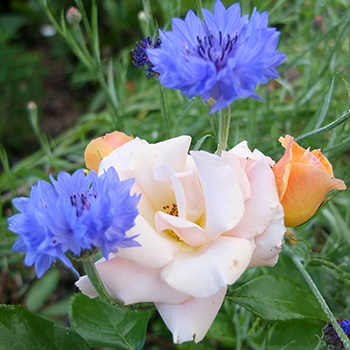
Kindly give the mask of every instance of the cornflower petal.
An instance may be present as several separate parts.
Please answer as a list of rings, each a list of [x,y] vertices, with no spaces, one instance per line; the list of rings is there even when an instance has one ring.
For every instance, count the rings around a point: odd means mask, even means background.
[[[45,181],[38,181],[37,185],[33,186],[29,198],[16,198],[14,203],[20,212],[8,219],[9,229],[20,236],[13,247],[13,251],[26,252],[25,264],[29,266],[34,264],[38,277],[41,277],[55,260],[60,259],[67,267],[71,268],[77,273],[65,253],[70,252],[76,255],[80,255],[82,249],[102,248],[103,255],[108,258],[109,253],[118,251],[118,247],[138,246],[140,244],[134,241],[135,236],[128,237],[125,232],[133,227],[138,213],[137,205],[141,197],[135,194],[130,197],[130,191],[134,180],[120,181],[115,169],[113,167],[100,177],[93,171],[87,177],[82,168],[71,175],[64,172],[59,173],[56,180],[51,176],[52,185]],[[92,177],[95,181],[92,186]]]
[[[268,16],[267,12],[260,14],[255,8],[249,21],[247,16],[241,17],[240,4],[235,4],[226,9],[220,0],[216,0],[213,13],[203,8],[202,11],[205,22],[203,22],[190,10],[184,20],[176,18],[172,20],[172,32],[159,32],[162,43],[157,49],[150,48],[146,49],[148,58],[153,66],[152,70],[160,74],[158,78],[166,88],[178,89],[189,98],[200,96],[206,102],[210,99],[214,99],[217,103],[212,107],[211,114],[226,107],[236,99],[248,97],[259,99],[263,99],[254,92],[257,84],[266,84],[269,79],[279,77],[276,68],[285,60],[285,55],[276,51],[279,33],[276,29],[267,27],[268,23]]]

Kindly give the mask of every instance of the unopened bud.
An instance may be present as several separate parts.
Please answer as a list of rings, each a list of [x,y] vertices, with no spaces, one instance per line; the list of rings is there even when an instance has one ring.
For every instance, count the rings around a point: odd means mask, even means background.
[[[36,111],[37,110],[37,106],[35,102],[31,101],[30,101],[27,106],[28,110],[32,111]]]
[[[318,31],[322,30],[324,24],[323,23],[323,18],[320,16],[316,16],[313,20],[311,24],[311,25],[314,30]]]
[[[146,20],[146,16],[144,11],[140,11],[138,15],[138,19],[144,21]]]
[[[73,7],[70,7],[66,14],[66,19],[69,24],[73,25],[77,25],[81,22],[82,18],[82,14],[81,13],[77,8]]]

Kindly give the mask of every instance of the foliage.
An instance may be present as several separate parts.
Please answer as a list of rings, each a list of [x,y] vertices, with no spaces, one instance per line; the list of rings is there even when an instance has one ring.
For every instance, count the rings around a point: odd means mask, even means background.
[[[3,171],[0,175],[1,200],[0,243],[0,301],[4,304],[23,304],[30,312],[19,306],[2,306],[0,310],[0,343],[29,349],[40,348],[40,342],[53,341],[31,332],[39,323],[51,335],[63,336],[62,348],[86,349],[90,346],[114,347],[124,336],[130,338],[129,329],[123,329],[113,345],[110,341],[111,329],[119,327],[120,318],[126,323],[131,311],[115,314],[99,300],[89,300],[78,294],[68,303],[74,292],[75,277],[60,265],[40,280],[34,282],[35,272],[23,266],[23,256],[10,250],[17,236],[6,230],[7,219],[14,211],[9,199],[18,195],[28,195],[32,184],[60,171],[72,171],[84,166],[83,152],[89,140],[115,130],[117,125],[123,125],[123,131],[152,142],[187,133],[193,137],[192,148],[199,142],[201,149],[215,151],[218,125],[200,99],[189,100],[177,91],[159,89],[157,80],[144,78],[145,73],[132,65],[131,50],[143,35],[154,34],[157,26],[170,31],[170,18],[184,15],[194,6],[191,0],[118,1],[103,0],[98,2],[98,11],[91,16],[93,1],[83,1],[88,17],[96,20],[91,38],[87,34],[83,38],[92,61],[77,60],[74,46],[62,42],[51,51],[73,49],[70,58],[72,85],[92,89],[94,96],[86,101],[84,112],[75,125],[54,138],[47,137],[39,150],[23,157],[28,147],[30,123],[25,108],[29,100],[38,101],[44,97],[41,80],[46,73],[40,65],[40,55],[31,52],[25,44],[23,28],[29,25],[38,27],[47,22],[44,12],[37,2],[11,2],[12,14],[18,15],[17,27],[4,21],[8,35],[0,36],[0,103],[3,113],[0,123],[0,138],[7,148],[0,148]],[[238,99],[232,106],[229,148],[245,138],[252,148],[256,147],[277,161],[283,152],[277,140],[288,133],[300,139],[302,147],[321,148],[333,165],[336,176],[349,184],[349,125],[347,121],[349,108],[350,54],[350,11],[345,1],[296,1],[282,0],[274,2],[243,0],[241,4],[243,14],[251,13],[255,5],[259,12],[269,11],[269,25],[277,27],[281,34],[278,50],[286,54],[286,62],[278,69],[281,77],[256,91],[266,100]],[[126,348],[200,350],[218,349],[261,350],[301,350],[317,348],[325,318],[303,277],[286,250],[281,253],[279,263],[273,268],[254,268],[247,271],[233,287],[206,338],[200,343],[171,344],[171,337],[157,314],[152,312],[137,313],[130,325],[135,343]],[[347,191],[335,195],[319,214],[303,225],[288,232],[285,245],[298,255],[336,317],[350,317],[350,299],[348,291],[350,282],[350,195]],[[97,313],[108,337],[103,342],[91,330],[91,323],[85,322]],[[47,1],[53,16],[59,25],[63,2]],[[68,321],[68,308],[74,331],[59,325]],[[80,315],[75,308],[77,304],[89,305]],[[203,0],[203,7],[213,8],[213,0]],[[79,34],[67,25],[72,41]],[[20,316],[29,328],[16,328],[24,326],[17,322]],[[344,122],[337,125],[330,124],[342,116]],[[19,331],[21,336],[17,343],[12,339]],[[149,317],[148,332],[144,339],[146,323]],[[17,151],[21,159],[14,162]],[[139,14],[145,5],[145,16]],[[13,327],[11,336],[6,327]]]
[[[23,141],[34,151],[35,137],[30,131],[30,123],[27,116],[27,105],[30,99],[42,99],[45,95],[41,80],[47,72],[40,64],[42,57],[41,53],[31,52],[25,48],[9,41],[9,33],[0,28],[0,89],[2,92],[0,98],[0,107],[2,111],[2,116],[0,122],[0,138],[5,145],[11,157],[23,149]]]

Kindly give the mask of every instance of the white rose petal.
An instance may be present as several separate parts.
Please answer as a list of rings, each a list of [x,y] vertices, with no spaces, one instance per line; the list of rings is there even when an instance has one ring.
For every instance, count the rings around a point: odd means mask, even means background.
[[[109,293],[127,303],[154,302],[163,319],[170,330],[176,343],[192,340],[198,342],[204,337],[222,304],[228,285],[233,284],[249,266],[274,265],[277,261],[285,231],[283,210],[279,201],[274,176],[271,168],[272,160],[256,150],[251,153],[245,140],[220,156],[201,151],[188,152],[191,140],[189,136],[183,136],[153,144],[136,138],[126,143],[101,161],[99,175],[111,166],[116,169],[121,179],[134,178],[133,193],[142,193],[138,207],[139,213],[134,227],[127,232],[128,236],[139,235],[136,239],[142,246],[120,249],[107,261],[102,260],[95,265]],[[98,296],[85,275],[77,281],[77,286],[90,297]]]

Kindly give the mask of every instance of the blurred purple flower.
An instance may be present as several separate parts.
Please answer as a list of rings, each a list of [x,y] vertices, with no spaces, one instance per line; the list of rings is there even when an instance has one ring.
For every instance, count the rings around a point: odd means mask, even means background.
[[[134,65],[138,67],[143,67],[144,71],[148,72],[147,73],[146,75],[147,79],[150,79],[150,74],[154,75],[153,66],[153,64],[149,61],[147,53],[147,49],[155,49],[160,48],[161,44],[160,38],[152,39],[148,36],[149,37],[143,37],[143,40],[139,42],[141,43],[136,43],[136,49],[132,51],[134,59]]]

